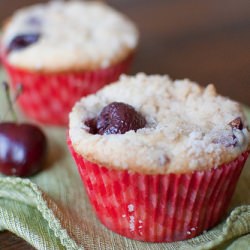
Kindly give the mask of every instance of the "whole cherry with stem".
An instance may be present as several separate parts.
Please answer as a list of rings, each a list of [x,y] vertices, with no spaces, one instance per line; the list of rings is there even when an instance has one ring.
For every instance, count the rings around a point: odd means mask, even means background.
[[[3,84],[6,94],[8,104],[9,108],[5,115],[6,116],[11,111],[14,121],[0,121],[0,172],[6,175],[13,176],[25,177],[30,176],[36,173],[41,170],[45,159],[47,148],[47,140],[45,135],[41,129],[37,126],[29,123],[18,123],[16,114],[13,107],[13,103],[17,100],[23,90],[21,84],[17,89],[16,93],[12,101],[10,94],[9,86],[5,81]]]

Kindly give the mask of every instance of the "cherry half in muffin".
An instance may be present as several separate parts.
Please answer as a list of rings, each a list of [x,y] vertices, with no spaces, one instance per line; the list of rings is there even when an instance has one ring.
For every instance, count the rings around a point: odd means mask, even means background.
[[[20,50],[25,48],[37,42],[39,39],[41,35],[38,33],[32,33],[28,34],[22,34],[18,35],[12,39],[8,46],[7,51],[9,53],[13,51]]]
[[[137,131],[137,130],[145,127],[146,123],[145,118],[130,105],[120,102],[112,102],[103,108],[100,114],[96,118],[85,121],[85,125],[89,127],[89,132],[93,134],[107,135],[112,134],[123,134],[131,130]]]

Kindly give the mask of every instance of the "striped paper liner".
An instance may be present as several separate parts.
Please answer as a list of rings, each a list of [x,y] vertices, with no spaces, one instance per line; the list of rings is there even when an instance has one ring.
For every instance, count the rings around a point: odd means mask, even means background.
[[[11,86],[15,90],[20,82],[24,89],[18,100],[18,103],[24,113],[29,117],[41,123],[55,125],[59,125],[66,126],[68,123],[68,115],[76,101],[77,101],[82,97],[95,92],[107,84],[116,81],[122,73],[126,73],[132,61],[133,56],[129,56],[128,58],[121,62],[104,69],[100,69],[93,71],[72,72],[60,73],[47,73],[32,72],[14,67],[7,62],[3,57],[2,59],[3,65],[7,72],[11,81]]]
[[[71,145],[70,141],[68,141],[69,148],[78,167],[79,172],[91,203],[100,221],[109,229],[117,233],[132,239],[150,242],[170,242],[188,239],[196,236],[216,225],[225,215],[242,169],[249,153],[247,151],[231,162],[218,167],[205,171],[197,171],[192,173],[182,174],[151,175],[140,173],[131,172],[126,170],[114,170],[90,162],[86,160],[80,155],[75,152]]]

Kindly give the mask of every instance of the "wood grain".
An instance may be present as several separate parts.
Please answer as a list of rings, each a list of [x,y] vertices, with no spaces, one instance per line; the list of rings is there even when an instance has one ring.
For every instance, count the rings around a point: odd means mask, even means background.
[[[174,1],[168,0],[157,0],[153,1],[145,0],[109,0],[107,2],[128,15],[137,23],[141,33],[141,39],[136,58],[131,73],[135,73],[141,71],[148,73],[166,73],[175,78],[189,78],[205,85],[211,82],[215,83],[220,93],[235,99],[246,104],[250,105],[250,4],[250,0],[212,0],[208,1],[190,0],[191,1],[179,0]],[[22,240],[8,232],[0,233],[0,249],[4,249],[12,250],[17,249],[21,250],[34,249]],[[24,5],[34,3],[34,0],[0,0],[0,20],[4,19],[12,13],[14,9]]]

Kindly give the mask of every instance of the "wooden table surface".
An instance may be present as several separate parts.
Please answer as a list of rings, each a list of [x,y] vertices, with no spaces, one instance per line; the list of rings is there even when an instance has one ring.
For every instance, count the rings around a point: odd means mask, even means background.
[[[126,14],[136,22],[141,32],[141,37],[140,44],[131,73],[141,72],[152,73],[163,73],[168,74],[173,78],[189,78],[205,85],[209,83],[215,83],[220,93],[235,99],[250,106],[250,0],[212,0],[208,1],[192,0],[156,0],[152,1],[148,0],[109,0],[107,2]],[[4,232],[0,234],[0,250],[7,250],[17,249],[21,250],[34,249],[22,240],[15,236],[9,232]],[[4,19],[15,9],[28,3],[34,3],[34,0],[0,0],[0,20]]]

